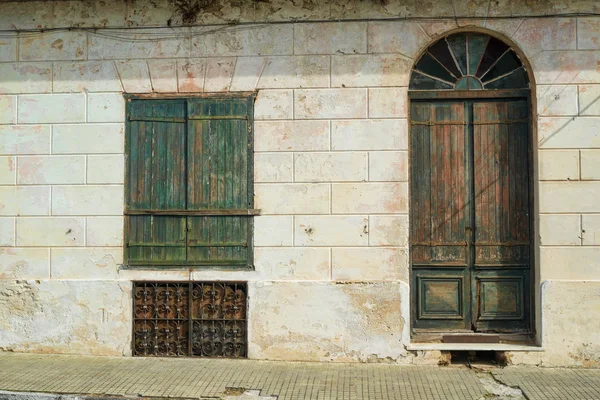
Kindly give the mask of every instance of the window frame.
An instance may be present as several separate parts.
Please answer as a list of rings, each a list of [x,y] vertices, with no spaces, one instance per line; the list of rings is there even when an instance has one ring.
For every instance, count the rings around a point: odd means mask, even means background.
[[[256,92],[236,92],[230,93],[169,94],[165,93],[133,94],[123,94],[125,100],[124,163],[125,161],[123,224],[123,263],[120,268],[124,270],[210,270],[233,271],[245,271],[254,270],[254,216],[260,215],[260,210],[254,208],[254,103],[256,99]],[[179,100],[184,101],[206,99],[215,101],[236,99],[246,101],[248,106],[247,119],[247,182],[248,210],[242,210],[176,210],[177,215],[192,217],[197,216],[249,216],[248,233],[247,260],[245,265],[209,262],[205,264],[194,261],[175,261],[168,263],[131,262],[129,258],[129,251],[130,217],[137,215],[169,215],[169,211],[162,210],[150,213],[138,212],[129,209],[129,197],[130,183],[128,178],[130,174],[129,156],[132,149],[131,145],[131,108],[133,100]],[[188,118],[185,122],[187,132]],[[186,176],[188,167],[186,163]],[[188,244],[186,240],[186,249]]]

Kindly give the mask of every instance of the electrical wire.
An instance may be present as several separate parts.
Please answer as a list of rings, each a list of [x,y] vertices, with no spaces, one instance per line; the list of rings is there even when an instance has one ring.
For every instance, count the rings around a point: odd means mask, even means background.
[[[322,23],[341,22],[345,23],[360,22],[426,21],[469,20],[481,20],[516,19],[530,18],[534,19],[600,16],[600,13],[588,12],[584,13],[557,13],[553,14],[496,16],[492,17],[468,16],[405,17],[385,18],[350,19],[320,19],[316,20],[286,21],[235,22],[214,24],[170,26],[103,27],[63,27],[31,29],[0,30],[0,38],[26,38],[40,36],[47,33],[72,32],[87,32],[97,36],[118,40],[152,41],[198,37],[222,31],[240,31],[256,29],[266,26],[289,24]]]

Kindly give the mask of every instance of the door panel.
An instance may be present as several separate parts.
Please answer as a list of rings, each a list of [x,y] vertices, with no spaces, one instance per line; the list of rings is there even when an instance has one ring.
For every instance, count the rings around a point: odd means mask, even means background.
[[[414,326],[418,329],[459,329],[464,330],[470,328],[470,283],[469,272],[467,268],[430,268],[413,268],[413,292],[416,300],[413,309],[413,320],[418,323]]]
[[[413,295],[413,328],[426,330],[469,329],[481,331],[522,331],[530,328],[530,291],[529,160],[528,103],[524,100],[500,101],[475,101],[411,102],[411,251]]]
[[[468,329],[470,325],[470,279],[468,271],[470,234],[468,184],[468,149],[466,138],[465,106],[463,102],[441,102],[437,103],[413,103],[411,110],[412,127],[411,136],[411,194],[413,202],[411,208],[411,251],[413,263],[413,284],[416,289],[415,314],[416,328],[437,328],[443,320],[443,326],[450,326],[454,329]]]
[[[475,210],[474,267],[485,271],[475,273],[473,286],[477,293],[473,297],[476,329],[483,330],[491,329],[500,330],[523,329],[528,327],[529,311],[525,312],[525,304],[530,295],[528,275],[530,253],[528,149],[528,109],[526,101],[499,101],[495,102],[478,102],[473,104],[474,179]]]

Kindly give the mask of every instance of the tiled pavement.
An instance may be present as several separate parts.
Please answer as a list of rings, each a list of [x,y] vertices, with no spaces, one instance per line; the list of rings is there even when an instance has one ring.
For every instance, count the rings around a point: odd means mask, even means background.
[[[481,374],[465,367],[403,366],[376,364],[301,363],[240,360],[141,358],[124,358],[0,353],[0,390],[16,392],[38,392],[127,396],[195,398],[261,399],[273,396],[278,399],[459,399],[531,399],[600,400],[600,370],[574,370],[513,367],[492,370],[496,380],[522,388],[526,397],[496,397],[483,382]],[[256,390],[239,397],[245,390]]]

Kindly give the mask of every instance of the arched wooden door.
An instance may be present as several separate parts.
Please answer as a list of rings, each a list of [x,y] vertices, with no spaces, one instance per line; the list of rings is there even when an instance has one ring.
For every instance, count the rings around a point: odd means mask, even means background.
[[[414,332],[426,331],[527,332],[531,330],[531,296],[530,149],[530,101],[527,74],[518,56],[508,45],[490,36],[479,33],[457,33],[441,39],[428,48],[416,64],[411,76],[410,87],[411,106],[410,110],[411,218],[410,238],[412,278],[412,326]]]

